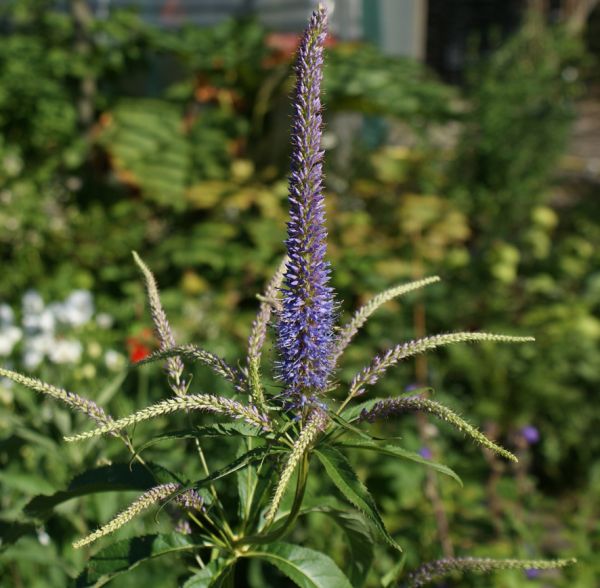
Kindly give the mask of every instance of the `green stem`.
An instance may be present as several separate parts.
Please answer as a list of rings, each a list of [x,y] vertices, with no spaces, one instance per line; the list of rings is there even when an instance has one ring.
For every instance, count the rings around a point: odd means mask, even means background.
[[[306,454],[302,458],[300,465],[297,484],[294,499],[291,510],[283,524],[277,529],[271,533],[252,535],[240,538],[235,545],[254,544],[266,544],[274,542],[284,536],[299,516],[306,488],[309,468],[309,460]]]

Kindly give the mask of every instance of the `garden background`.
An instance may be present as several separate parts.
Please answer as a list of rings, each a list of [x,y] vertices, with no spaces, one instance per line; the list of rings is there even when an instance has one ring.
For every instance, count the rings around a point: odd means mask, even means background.
[[[581,562],[571,569],[539,574],[503,573],[483,580],[495,588],[530,586],[594,588],[599,577],[600,407],[597,398],[600,375],[600,142],[599,9],[591,2],[505,2],[455,2],[430,2],[421,59],[395,55],[400,49],[380,28],[385,2],[347,2],[362,9],[352,22],[337,1],[325,72],[327,207],[333,279],[344,317],[374,292],[421,277],[440,274],[443,281],[384,309],[368,324],[338,376],[344,382],[376,351],[426,333],[477,329],[536,336],[535,346],[455,346],[408,363],[383,385],[393,395],[412,385],[430,385],[440,399],[520,455],[519,465],[507,464],[432,421],[404,419],[392,425],[408,447],[449,464],[464,478],[464,489],[416,466],[361,457],[359,470],[385,511],[387,527],[405,548],[408,563],[449,554],[532,558],[576,556]],[[271,18],[251,18],[255,2],[225,3],[158,1],[129,9],[107,1],[4,0],[0,8],[0,363],[92,397],[119,415],[164,397],[165,389],[151,367],[130,373],[126,365],[155,349],[142,283],[130,254],[136,249],[155,272],[178,343],[193,342],[233,360],[241,357],[260,292],[282,257],[286,214],[291,59],[311,2],[276,3]],[[3,379],[0,384],[0,586],[63,587],[80,570],[87,555],[71,549],[72,540],[128,502],[119,491],[67,502],[55,510],[31,507],[33,497],[62,490],[80,466],[98,464],[85,445],[65,446],[60,439],[81,425],[67,410]],[[342,539],[317,516],[295,530],[297,540],[319,548],[326,540],[341,568],[348,551]],[[114,583],[119,586],[149,585],[176,586],[181,563],[155,561]],[[283,586],[285,582],[249,568],[248,586]],[[394,553],[375,545],[380,577],[395,566]],[[199,368],[193,382],[209,391],[221,391],[221,384]],[[168,443],[159,450],[176,464],[187,458]],[[478,579],[458,581],[457,586],[483,586]],[[133,524],[141,530],[155,523],[148,517]]]

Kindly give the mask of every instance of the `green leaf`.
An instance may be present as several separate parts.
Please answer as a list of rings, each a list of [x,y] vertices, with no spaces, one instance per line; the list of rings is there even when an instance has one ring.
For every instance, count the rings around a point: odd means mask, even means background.
[[[266,561],[276,567],[296,584],[302,588],[352,588],[351,583],[331,558],[317,551],[291,544],[280,542],[258,547],[244,554],[247,557],[255,557]]]
[[[401,577],[404,570],[406,559],[406,553],[404,553],[401,558],[381,579],[381,583],[384,588],[388,588],[395,585]]]
[[[139,455],[149,447],[163,441],[182,439],[186,439],[216,437],[253,437],[268,438],[259,428],[242,422],[235,422],[231,423],[217,423],[205,426],[200,426],[173,431],[160,435],[154,437],[143,444],[137,449],[136,454]]]
[[[177,533],[141,536],[117,542],[103,549],[91,558],[86,569],[77,578],[75,584],[76,588],[100,587],[115,577],[126,572],[151,559],[165,555],[194,549],[198,547],[193,535],[185,535]]]
[[[251,465],[240,470],[236,474],[239,501],[238,508],[238,514],[241,520],[246,520],[249,516],[249,510],[252,500],[254,490],[258,481],[256,467]],[[239,452],[240,456],[244,450],[252,450],[252,439],[247,439],[240,444]]]
[[[256,524],[262,511],[261,505],[268,503],[271,497],[270,489],[275,477],[275,464],[269,464],[259,469],[257,476],[257,483],[254,489],[251,504],[249,509],[250,517],[248,523],[249,528]]]
[[[73,478],[66,490],[60,491],[48,496],[40,495],[33,498],[24,508],[24,514],[35,518],[44,519],[50,516],[54,507],[59,504],[76,497],[103,492],[135,490],[146,490],[164,482],[182,482],[179,478],[167,470],[155,464],[147,463],[152,473],[139,464],[126,464],[118,463],[88,470]]]
[[[31,523],[24,523],[16,521],[0,521],[0,551],[5,550],[8,546],[13,544],[24,535],[35,535],[36,531],[36,526]]]
[[[438,472],[443,474],[453,479],[462,487],[463,485],[461,478],[450,468],[446,466],[426,459],[417,453],[405,449],[395,445],[387,444],[380,444],[374,441],[366,441],[359,440],[352,442],[339,442],[335,446],[375,451],[381,454],[404,459],[412,461],[431,468]]]
[[[349,577],[351,583],[355,588],[359,588],[363,586],[365,582],[373,561],[374,553],[374,547],[371,534],[362,517],[356,513],[324,508],[320,512],[333,518],[338,525],[342,528],[348,541],[348,545],[350,554],[346,571]]]
[[[251,464],[261,460],[274,450],[269,447],[259,447],[251,450],[245,453],[226,466],[214,472],[206,477],[187,485],[186,488],[181,488],[180,492],[190,488],[196,488],[225,477],[231,474],[249,466]]]
[[[383,537],[391,546],[400,551],[401,549],[388,532],[371,495],[368,490],[360,480],[349,462],[343,454],[335,448],[330,446],[322,446],[314,452],[321,462],[330,478],[347,500],[372,520],[376,527]]]
[[[182,588],[221,588],[224,584],[224,582],[229,576],[232,571],[231,561],[220,558],[210,562],[199,572],[190,578],[184,583]]]

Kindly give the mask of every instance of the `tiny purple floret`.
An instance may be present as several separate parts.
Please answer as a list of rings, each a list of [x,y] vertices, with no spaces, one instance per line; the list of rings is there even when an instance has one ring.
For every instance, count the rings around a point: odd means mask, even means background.
[[[539,431],[535,426],[531,425],[527,425],[521,428],[521,433],[523,437],[529,445],[536,444],[540,439],[540,435]]]
[[[296,84],[293,105],[291,172],[289,182],[290,217],[286,242],[288,261],[282,289],[282,308],[278,318],[277,334],[279,355],[278,368],[280,378],[285,384],[284,394],[287,406],[297,408],[314,404],[318,395],[324,392],[333,367],[332,362],[334,314],[335,305],[332,287],[328,286],[330,270],[329,263],[325,260],[326,248],[326,237],[324,200],[322,192],[322,166],[321,133],[322,119],[320,95],[323,64],[323,47],[327,33],[327,17],[324,8],[318,8],[313,14],[299,46],[295,68]]]
[[[419,455],[425,459],[430,460],[432,459],[433,455],[431,449],[425,446],[424,446],[419,449]]]

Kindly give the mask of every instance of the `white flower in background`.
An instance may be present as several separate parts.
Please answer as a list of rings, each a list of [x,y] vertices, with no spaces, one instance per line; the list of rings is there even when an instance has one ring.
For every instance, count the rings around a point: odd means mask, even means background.
[[[26,337],[24,341],[24,346],[22,359],[24,366],[28,369],[34,369],[38,367],[45,357],[56,345],[56,341],[52,333],[46,332],[42,332],[32,336]]]
[[[56,364],[77,363],[80,361],[83,350],[83,347],[80,341],[73,339],[57,339],[48,352],[48,356],[51,361]]]
[[[50,544],[51,539],[48,533],[42,528],[41,528],[37,530],[37,534],[38,540],[41,545],[46,546]]]
[[[31,289],[24,294],[22,298],[22,307],[24,315],[33,314],[38,314],[42,312],[44,308],[44,302],[40,294],[35,290]]]
[[[56,320],[54,314],[50,308],[45,308],[39,313],[32,313],[24,314],[22,321],[22,324],[26,332],[34,334],[39,333],[53,333],[55,328]]]
[[[74,290],[62,304],[62,312],[61,321],[75,327],[81,326],[87,323],[92,319],[94,312],[94,307],[92,294],[86,290]]]
[[[0,329],[5,327],[12,326],[14,322],[14,313],[11,307],[7,304],[2,303],[0,306]]]
[[[113,317],[107,313],[98,313],[96,316],[96,322],[99,327],[103,329],[109,329],[113,326],[114,321]]]
[[[37,368],[42,362],[44,358],[44,354],[34,349],[26,349],[23,353],[22,358],[22,362],[24,367],[28,370],[33,370]]]
[[[109,370],[114,371],[119,371],[125,367],[125,357],[121,354],[115,350],[106,350],[104,357],[104,360],[106,365]]]
[[[15,326],[4,326],[0,328],[0,355],[5,357],[11,354],[16,343],[21,339],[22,335],[21,329]]]

